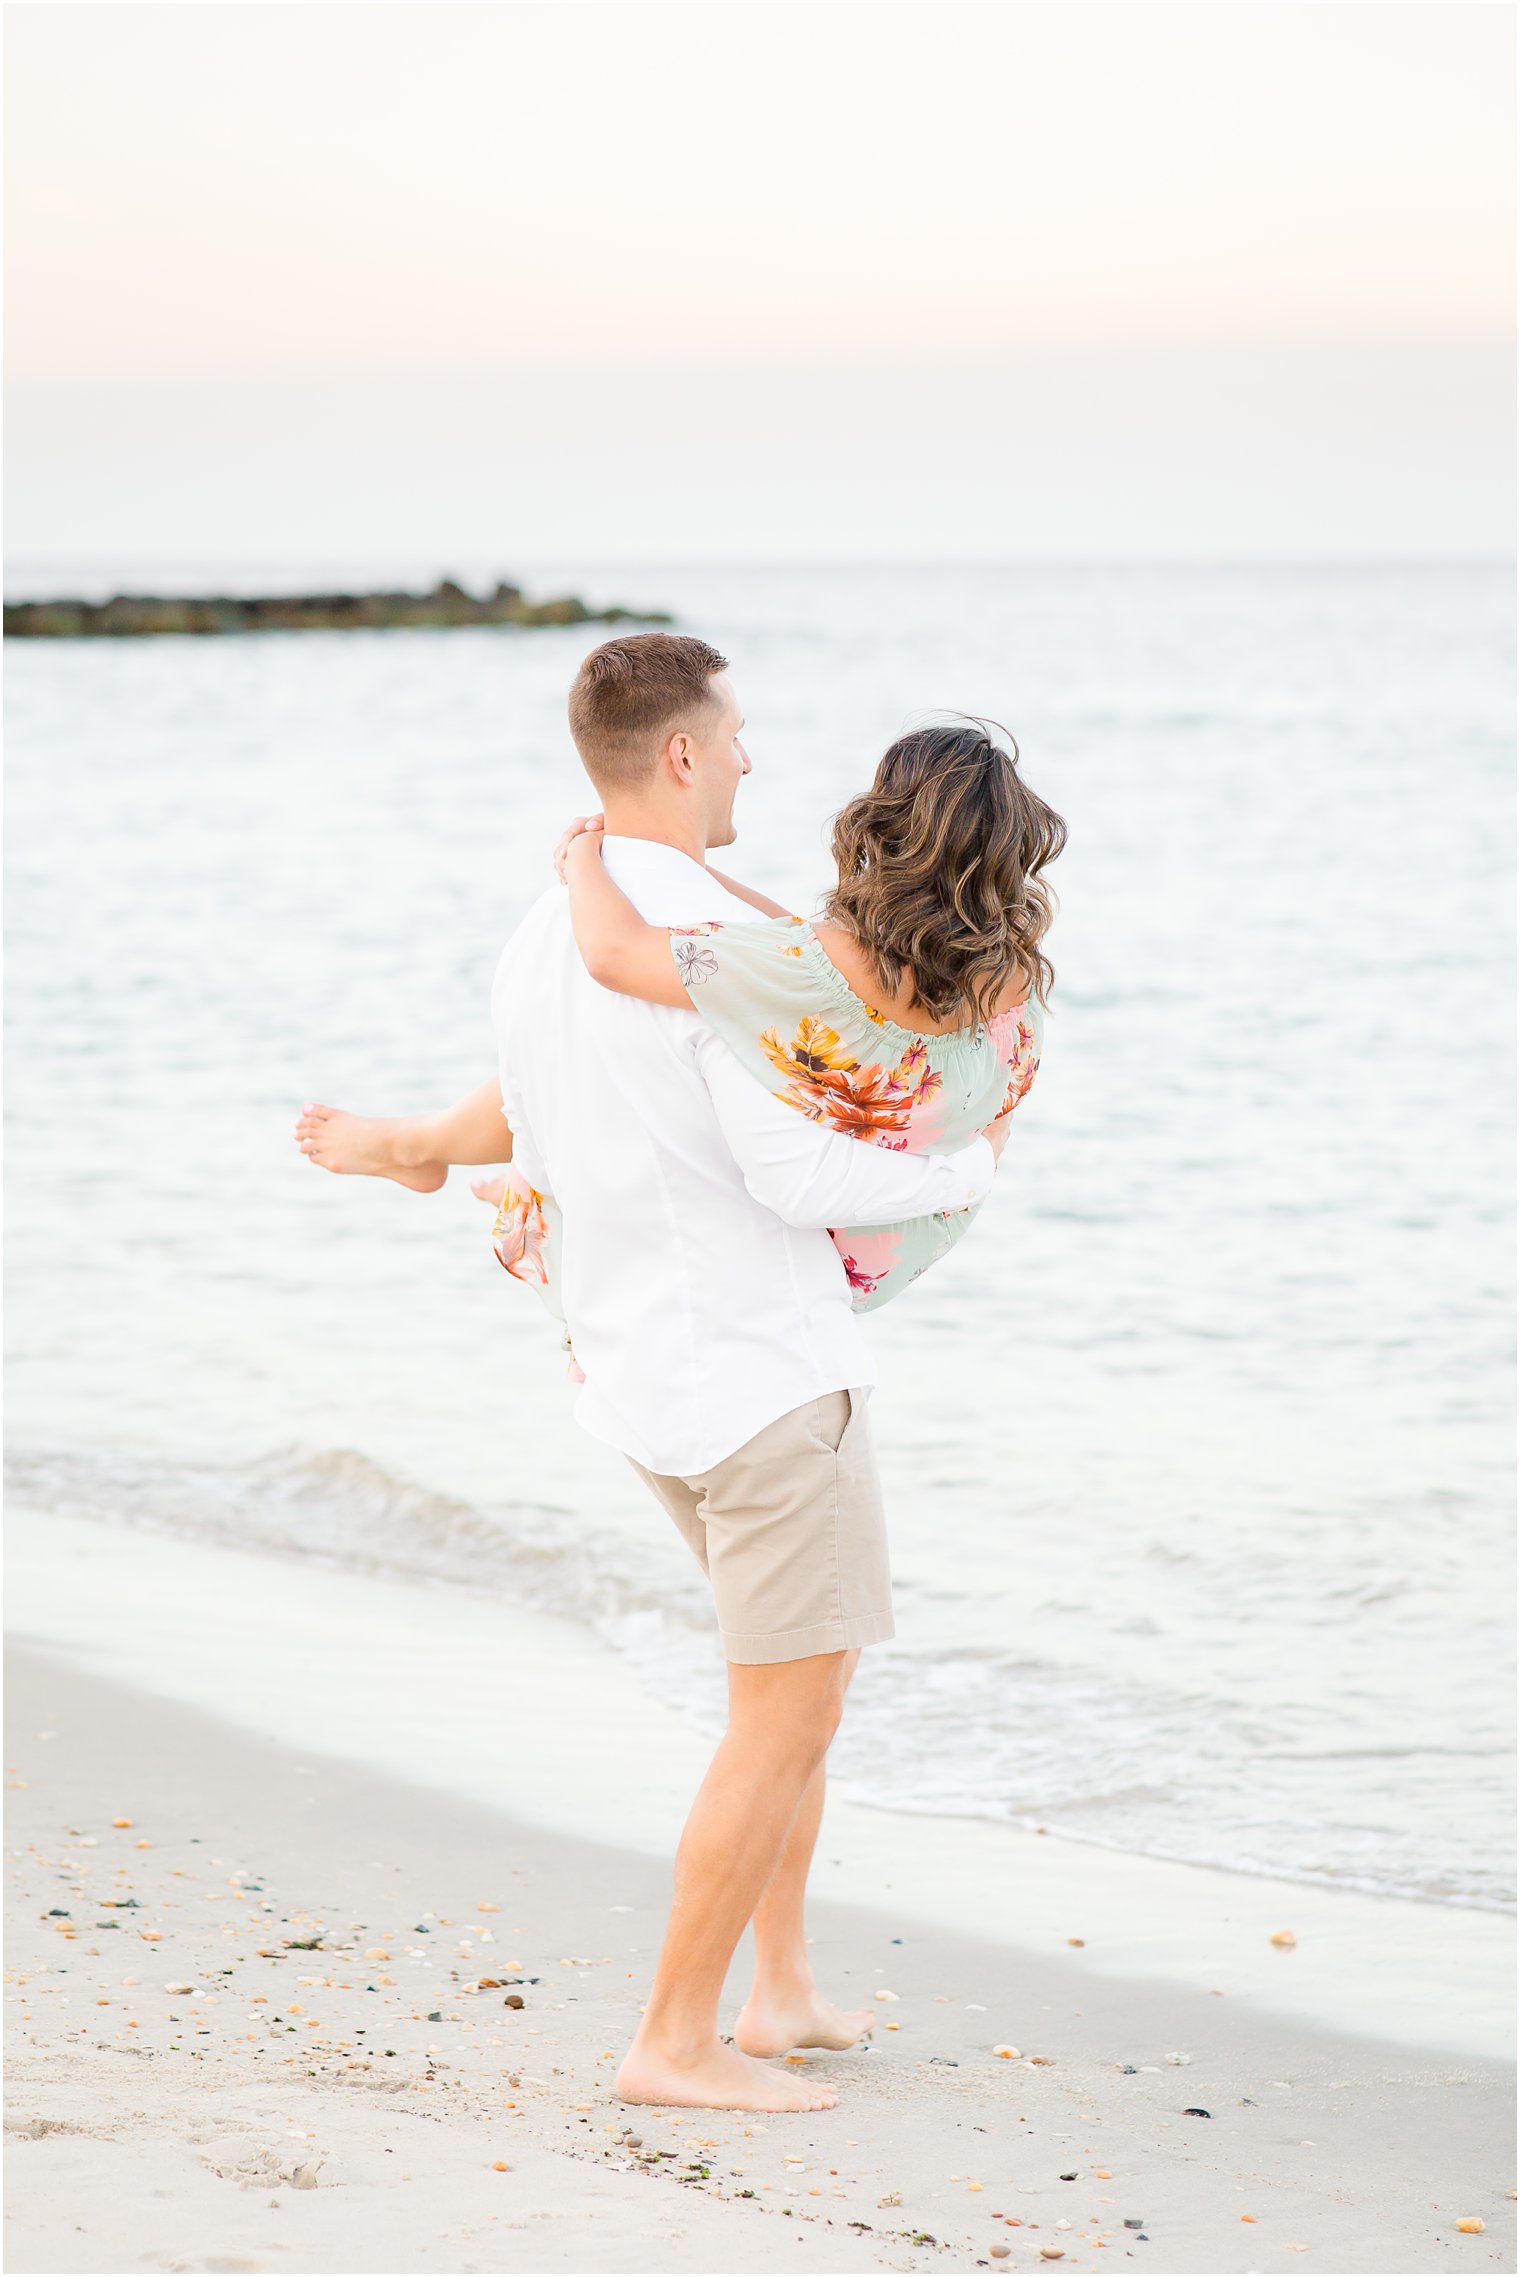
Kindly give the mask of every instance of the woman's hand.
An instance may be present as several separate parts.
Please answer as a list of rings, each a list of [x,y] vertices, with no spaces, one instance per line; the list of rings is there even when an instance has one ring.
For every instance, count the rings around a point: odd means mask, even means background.
[[[584,871],[590,865],[600,866],[604,832],[600,827],[589,826],[567,840],[561,878],[567,882],[570,876]]]
[[[575,818],[554,849],[553,860],[556,873],[563,883],[565,875],[565,864],[569,848],[578,836],[594,833],[599,840],[605,828],[604,814],[597,813],[592,815]]]

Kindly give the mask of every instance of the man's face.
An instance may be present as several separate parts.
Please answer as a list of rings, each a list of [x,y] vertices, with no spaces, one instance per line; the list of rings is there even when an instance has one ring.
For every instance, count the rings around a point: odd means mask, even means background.
[[[745,721],[727,672],[715,674],[709,684],[712,699],[690,737],[689,761],[702,808],[706,845],[709,849],[732,844],[738,835],[732,815],[739,784],[752,768],[741,738]]]

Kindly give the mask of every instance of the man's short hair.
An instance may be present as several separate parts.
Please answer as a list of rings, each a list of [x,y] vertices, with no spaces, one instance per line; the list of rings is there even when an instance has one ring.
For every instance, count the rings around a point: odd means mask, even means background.
[[[636,788],[653,776],[660,752],[669,737],[713,700],[712,677],[726,668],[728,660],[709,644],[692,637],[653,632],[610,640],[591,652],[582,664],[569,694],[569,724],[578,752],[595,786],[602,791]]]

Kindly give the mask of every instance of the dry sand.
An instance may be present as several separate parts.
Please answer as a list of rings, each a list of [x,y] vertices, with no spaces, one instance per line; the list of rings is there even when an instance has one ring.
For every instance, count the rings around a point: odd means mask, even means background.
[[[1487,2059],[1329,2033],[1190,1986],[1092,1975],[1076,1947],[1030,1954],[875,1910],[820,1903],[814,1957],[825,1988],[878,2008],[872,2049],[809,2060],[841,2088],[834,2112],[766,2119],[621,2107],[609,2087],[646,1983],[667,1894],[664,1866],[269,1739],[13,1645],[7,1696],[8,2168],[5,2266],[11,2271],[705,2271],[1136,2266],[1153,2272],[1506,2270],[1514,2268],[1510,2068]],[[1125,1860],[1093,1850],[1093,1885],[1125,1875]],[[935,1822],[898,1820],[904,1842],[933,1846]]]

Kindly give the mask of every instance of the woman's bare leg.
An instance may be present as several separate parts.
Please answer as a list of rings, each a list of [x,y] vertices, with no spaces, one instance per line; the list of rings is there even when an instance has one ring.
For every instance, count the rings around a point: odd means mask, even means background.
[[[449,1165],[494,1165],[511,1160],[513,1137],[503,1114],[500,1086],[494,1077],[439,1114],[404,1117],[364,1117],[325,1104],[304,1105],[295,1130],[297,1144],[310,1161],[336,1174],[384,1176],[417,1191],[433,1191],[445,1182]]]

